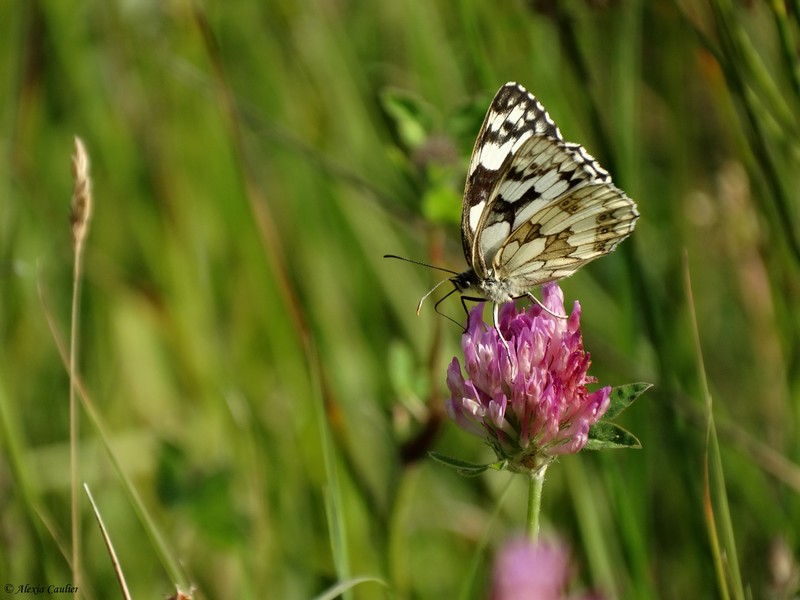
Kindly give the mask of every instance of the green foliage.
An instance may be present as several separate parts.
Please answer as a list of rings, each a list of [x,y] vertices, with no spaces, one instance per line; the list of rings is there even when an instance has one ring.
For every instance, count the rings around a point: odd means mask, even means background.
[[[609,406],[603,417],[604,420],[610,420],[616,417],[625,410],[646,391],[652,387],[652,384],[639,382],[639,383],[626,384],[612,388],[609,400]]]
[[[636,449],[641,448],[641,443],[635,436],[618,425],[604,421],[601,421],[590,428],[589,439],[585,448],[588,450],[597,450],[631,448]]]
[[[646,400],[618,415],[606,439],[632,430],[642,442],[642,452],[578,454],[552,465],[543,492],[542,528],[568,540],[583,583],[617,598],[720,598],[723,580],[755,597],[790,598],[797,590],[773,567],[800,555],[800,435],[800,203],[800,74],[798,2],[664,1],[460,2],[402,0],[361,7],[348,2],[87,2],[0,2],[0,75],[3,85],[0,185],[0,570],[5,582],[60,585],[70,580],[69,381],[58,345],[68,338],[72,279],[70,154],[75,133],[83,138],[91,159],[95,210],[86,244],[81,306],[79,366],[86,401],[80,425],[80,482],[89,482],[134,598],[158,598],[195,583],[195,598],[310,598],[343,591],[353,599],[410,598],[484,597],[494,550],[524,525],[525,490],[494,471],[464,479],[426,458],[430,450],[479,464],[492,460],[487,447],[443,419],[445,367],[458,348],[460,329],[425,305],[419,318],[413,308],[442,275],[381,256],[395,253],[460,271],[464,265],[457,226],[466,164],[488,100],[503,82],[517,79],[540,97],[568,140],[583,144],[638,204],[642,216],[630,240],[563,283],[567,301],[581,300],[585,344],[599,383],[636,380],[656,383]],[[117,598],[117,581],[88,504],[82,496],[83,598]],[[711,485],[705,482],[708,410],[717,425]],[[455,295],[438,308],[461,323],[464,315]],[[688,306],[697,310],[698,346],[693,341]],[[723,540],[713,540],[708,501]],[[724,563],[738,549],[739,574]]]
[[[386,89],[381,95],[381,103],[385,112],[393,121],[399,140],[406,149],[415,150],[422,146],[427,140],[433,131],[434,119],[431,107],[423,103],[419,97],[397,90]]]
[[[626,448],[641,449],[641,443],[634,435],[618,425],[610,422],[614,418],[627,408],[643,393],[652,387],[652,384],[644,383],[635,383],[614,387],[611,392],[609,406],[601,421],[591,426],[589,433],[589,439],[585,448],[589,450],[621,449]]]
[[[490,469],[501,471],[505,468],[505,461],[483,464],[476,464],[452,457],[446,456],[436,452],[430,452],[429,455],[432,459],[444,465],[454,469],[458,473],[463,476],[472,477],[479,475]]]

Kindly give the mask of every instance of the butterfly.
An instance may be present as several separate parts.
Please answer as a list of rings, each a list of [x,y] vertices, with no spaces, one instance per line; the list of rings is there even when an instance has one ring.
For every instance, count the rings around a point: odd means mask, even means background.
[[[608,172],[579,144],[565,142],[558,128],[537,98],[518,83],[510,82],[501,87],[490,104],[471,155],[463,199],[461,226],[463,249],[468,265],[467,270],[441,282],[451,281],[463,299],[488,300],[494,302],[494,323],[497,328],[499,305],[524,296],[542,305],[529,290],[535,287],[570,276],[583,265],[610,252],[632,232],[639,214],[635,202],[614,185]],[[436,289],[437,285],[419,302],[418,312],[425,299]]]

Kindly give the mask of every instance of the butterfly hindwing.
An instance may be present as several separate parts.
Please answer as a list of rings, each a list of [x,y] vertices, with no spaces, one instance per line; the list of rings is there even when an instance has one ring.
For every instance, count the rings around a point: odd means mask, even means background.
[[[631,233],[638,213],[631,210],[632,202],[621,190],[606,182],[593,181],[585,184],[549,205],[543,207],[513,231],[496,254],[493,261],[495,277],[514,281],[517,288],[525,289],[572,275],[579,268],[588,262],[610,252],[621,241]]]

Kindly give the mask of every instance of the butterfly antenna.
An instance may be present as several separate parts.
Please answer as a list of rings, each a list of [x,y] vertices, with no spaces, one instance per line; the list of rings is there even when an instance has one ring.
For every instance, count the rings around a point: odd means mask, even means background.
[[[440,286],[445,283],[450,281],[450,279],[444,279],[438,283],[422,297],[417,306],[416,313],[418,317],[422,306],[425,300]],[[439,303],[450,295],[455,291],[455,287],[454,289],[436,303],[435,307],[438,307]],[[415,261],[409,261],[412,262],[417,262]],[[435,312],[439,312],[438,310]]]
[[[454,275],[458,275],[458,273],[454,271],[434,265],[416,260],[403,257],[396,255],[389,254],[382,256],[385,258],[390,258],[397,259],[440,271],[448,273]]]

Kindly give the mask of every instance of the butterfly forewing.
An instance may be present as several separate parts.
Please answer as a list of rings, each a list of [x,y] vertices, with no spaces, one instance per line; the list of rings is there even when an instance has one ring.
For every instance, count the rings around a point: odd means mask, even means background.
[[[504,180],[513,157],[528,140],[535,137],[543,137],[561,140],[560,132],[545,110],[532,94],[516,83],[507,83],[497,93],[492,101],[476,141],[471,158],[465,189],[462,213],[462,240],[466,259],[479,275],[485,274],[487,264],[475,244],[476,233],[481,231],[483,218],[490,213],[490,205],[500,182]],[[483,233],[489,237],[500,232],[491,230]]]

